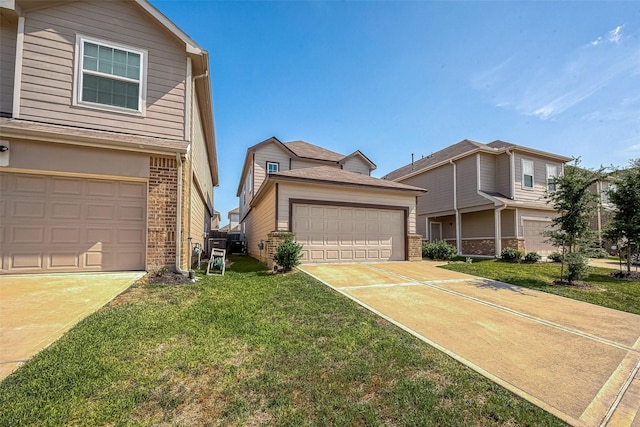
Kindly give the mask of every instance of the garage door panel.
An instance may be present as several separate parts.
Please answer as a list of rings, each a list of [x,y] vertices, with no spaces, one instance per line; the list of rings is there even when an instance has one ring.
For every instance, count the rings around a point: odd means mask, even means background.
[[[367,208],[337,207],[331,206],[295,204],[293,208],[293,230],[296,235],[296,240],[303,245],[301,256],[302,262],[320,262],[404,260],[404,211],[373,208]],[[310,217],[303,217],[308,213]]]
[[[121,205],[117,212],[117,216],[118,220],[131,221],[143,221],[145,217],[145,211],[142,206],[130,205]]]
[[[544,236],[545,231],[548,231],[551,221],[546,220],[523,220],[522,225],[523,229],[522,230],[525,241],[525,248],[527,252],[534,251],[541,255],[545,256],[550,254],[557,249],[547,242],[546,243],[547,237]]]
[[[76,252],[52,252],[49,256],[49,268],[54,269],[76,269],[80,267],[80,263],[79,256]]]
[[[117,195],[117,187],[118,183],[113,181],[93,180],[87,180],[86,183],[87,187],[86,191],[88,196],[94,196],[107,197],[111,198]]]
[[[12,185],[9,186],[9,191],[13,190],[14,191],[28,193],[46,193],[46,184],[47,182],[46,177],[38,176],[34,176],[20,175],[22,176],[17,176]]]
[[[140,270],[145,269],[146,245],[146,182],[125,182],[80,178],[56,177],[6,173],[0,172],[0,181],[7,190],[0,193],[1,204],[11,215],[4,215],[0,232],[2,238],[1,273],[58,271],[62,272],[87,271]]]
[[[54,244],[61,243],[74,243],[78,244],[81,243],[81,231],[79,228],[67,227],[51,227],[51,235],[50,242]]]
[[[10,214],[11,216],[15,216],[31,218],[37,218],[44,219],[46,210],[45,207],[45,203],[42,201],[37,201],[17,200],[11,203],[12,208]]]
[[[51,191],[53,194],[64,195],[74,195],[78,196],[82,195],[82,180],[78,179],[70,178],[51,178]]]

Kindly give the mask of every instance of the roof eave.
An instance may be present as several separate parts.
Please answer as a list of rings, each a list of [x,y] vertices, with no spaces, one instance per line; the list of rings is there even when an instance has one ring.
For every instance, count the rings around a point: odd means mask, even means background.
[[[385,191],[399,191],[413,193],[417,195],[426,193],[429,191],[425,189],[396,188],[369,184],[349,183],[341,181],[334,181],[304,177],[295,177],[272,174],[268,177],[274,182],[281,181],[298,182],[331,185],[345,186],[357,188],[367,188]]]

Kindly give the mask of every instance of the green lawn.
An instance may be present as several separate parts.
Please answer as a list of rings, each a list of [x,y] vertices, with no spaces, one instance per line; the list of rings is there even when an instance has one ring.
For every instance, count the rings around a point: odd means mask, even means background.
[[[0,384],[0,426],[50,425],[108,426],[151,425],[273,425],[362,426],[367,425],[432,426],[556,426],[564,423],[378,317],[301,272],[275,276],[266,272],[264,267],[248,257],[234,257],[234,264],[224,277],[206,277],[192,285],[138,285],[83,322]]]
[[[542,291],[640,315],[640,281],[630,281],[613,278],[609,275],[614,270],[603,268],[591,268],[591,274],[581,281],[593,286],[584,288],[553,285],[553,281],[560,278],[560,265],[553,263],[523,264],[510,263],[493,260],[474,260],[472,264],[447,264],[444,268]]]

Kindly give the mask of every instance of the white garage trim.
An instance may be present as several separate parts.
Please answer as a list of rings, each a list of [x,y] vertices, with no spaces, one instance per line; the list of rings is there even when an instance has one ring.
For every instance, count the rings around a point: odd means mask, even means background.
[[[407,234],[409,207],[395,206],[302,199],[289,199],[289,231],[296,233],[301,233],[296,224],[297,216],[294,209],[298,207],[303,208],[307,206],[335,210],[335,221],[321,225],[337,225],[332,236],[325,235],[323,230],[323,240],[313,247],[317,254],[316,258],[310,251],[306,260],[310,262],[342,262],[349,261],[354,262],[392,260],[406,260],[408,253],[408,241]],[[340,224],[360,224],[356,219],[349,220],[348,215],[354,214],[350,209],[361,210],[360,214],[373,215],[383,212],[389,218],[375,218],[369,222],[365,221],[365,228],[361,231],[353,231],[346,233],[339,229]],[[343,235],[353,237],[352,244],[344,246],[345,250],[337,248],[344,244],[340,239]],[[369,236],[379,238],[377,246],[369,247]],[[327,238],[333,239],[334,244],[328,244]],[[328,212],[322,212],[323,218]],[[380,225],[389,225],[389,229]],[[376,226],[372,229],[368,229],[369,226]],[[310,222],[308,229],[312,227]],[[310,217],[314,216],[310,213]],[[356,239],[359,243],[355,243]]]

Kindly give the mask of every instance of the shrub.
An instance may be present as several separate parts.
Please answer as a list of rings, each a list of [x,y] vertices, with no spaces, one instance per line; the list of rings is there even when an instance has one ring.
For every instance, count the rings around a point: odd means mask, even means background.
[[[555,252],[548,255],[547,258],[551,261],[559,263],[562,262],[563,257],[562,254],[558,253],[559,252]]]
[[[300,264],[300,254],[302,247],[302,245],[295,242],[292,233],[286,236],[284,241],[277,246],[273,259],[278,265],[282,267],[284,272],[290,271],[294,267]]]
[[[528,252],[524,257],[524,262],[527,263],[536,263],[541,260],[541,256],[534,251],[530,252]]]
[[[567,281],[571,284],[576,280],[586,277],[589,273],[588,258],[584,255],[578,252],[574,252],[566,255],[567,273]]]
[[[425,258],[435,260],[450,260],[456,256],[457,251],[455,247],[451,245],[444,241],[424,242],[422,246],[422,257]]]
[[[518,262],[522,259],[523,255],[523,253],[522,252],[510,247],[507,247],[501,250],[500,258],[504,261],[511,262]]]
[[[588,256],[592,258],[596,258],[603,259],[608,258],[609,254],[608,253],[605,249],[601,248],[593,248],[588,254]]]

